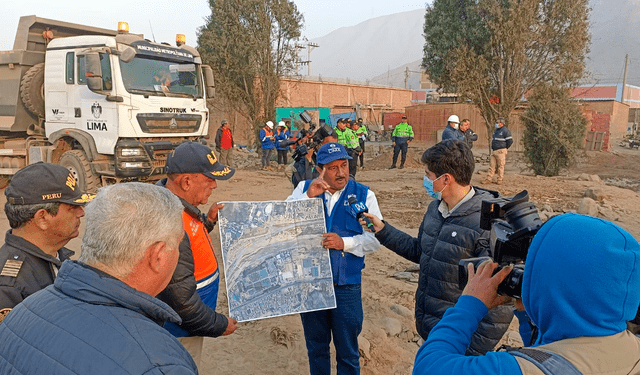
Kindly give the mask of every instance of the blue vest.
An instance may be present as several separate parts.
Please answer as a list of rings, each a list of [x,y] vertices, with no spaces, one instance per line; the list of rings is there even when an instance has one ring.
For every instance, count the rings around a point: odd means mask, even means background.
[[[363,230],[362,226],[357,219],[355,212],[348,202],[348,196],[355,196],[359,202],[365,202],[369,188],[350,179],[339,199],[336,203],[330,216],[328,216],[327,202],[323,193],[321,196],[325,205],[325,217],[327,232],[337,234],[343,238],[363,234]],[[361,271],[365,266],[364,261],[364,257],[359,257],[339,250],[331,249],[329,253],[330,257],[334,284],[340,285],[361,284]],[[312,180],[306,180],[304,187],[304,192],[306,192]]]

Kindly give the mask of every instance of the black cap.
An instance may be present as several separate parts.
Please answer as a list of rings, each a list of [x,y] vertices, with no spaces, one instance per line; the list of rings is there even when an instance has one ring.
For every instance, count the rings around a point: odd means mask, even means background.
[[[58,202],[73,205],[83,206],[92,200],[94,195],[80,190],[72,173],[66,168],[56,164],[39,162],[25,167],[16,173],[11,179],[9,185],[5,191],[5,195],[9,203],[15,205],[24,205],[50,203]]]
[[[498,123],[500,123],[504,124],[504,120],[505,121],[503,117],[499,117],[497,120]]]
[[[209,147],[197,142],[185,142],[172,151],[167,158],[165,174],[174,174],[201,173],[212,179],[221,180],[226,180],[232,177],[236,170],[223,165],[219,163],[215,154]]]

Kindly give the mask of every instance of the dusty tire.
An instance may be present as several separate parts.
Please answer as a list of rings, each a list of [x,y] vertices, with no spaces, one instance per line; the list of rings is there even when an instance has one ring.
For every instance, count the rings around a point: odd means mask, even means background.
[[[21,99],[27,109],[33,114],[44,119],[45,114],[44,91],[44,63],[39,63],[30,68],[24,75],[22,78],[20,88],[20,93]]]
[[[64,153],[60,158],[58,164],[70,170],[77,182],[77,186],[84,192],[95,193],[100,185],[100,180],[92,172],[88,161],[83,150],[71,150]]]

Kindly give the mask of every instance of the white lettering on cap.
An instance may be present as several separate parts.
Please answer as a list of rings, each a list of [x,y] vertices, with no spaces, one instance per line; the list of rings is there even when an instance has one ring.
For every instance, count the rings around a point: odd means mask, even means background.
[[[327,152],[330,154],[336,152],[341,152],[341,148],[334,144],[333,144],[328,148]]]

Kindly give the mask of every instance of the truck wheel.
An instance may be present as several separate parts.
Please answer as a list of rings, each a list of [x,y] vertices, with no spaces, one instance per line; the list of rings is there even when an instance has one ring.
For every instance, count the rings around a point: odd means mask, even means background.
[[[58,163],[62,166],[70,170],[70,171],[76,180],[78,187],[83,191],[91,193],[95,193],[99,186],[100,182],[97,176],[95,176],[91,170],[90,166],[85,154],[82,150],[71,150],[65,152],[60,158]]]
[[[20,88],[20,96],[24,104],[31,113],[39,117],[44,118],[45,114],[44,91],[44,63],[39,63],[30,68],[24,75],[22,78]]]

